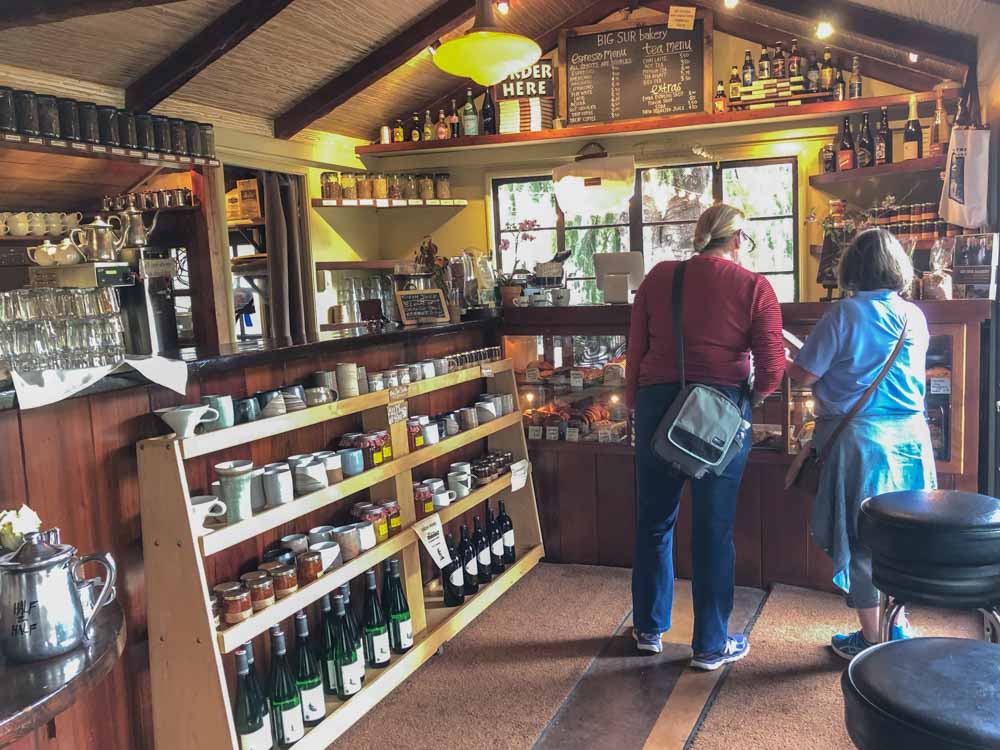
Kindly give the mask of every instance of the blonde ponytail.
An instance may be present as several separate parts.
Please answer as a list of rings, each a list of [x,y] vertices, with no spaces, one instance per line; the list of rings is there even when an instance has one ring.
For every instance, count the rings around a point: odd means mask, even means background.
[[[731,205],[719,202],[704,211],[699,218],[695,229],[694,240],[694,250],[699,253],[720,248],[744,227],[744,213]]]

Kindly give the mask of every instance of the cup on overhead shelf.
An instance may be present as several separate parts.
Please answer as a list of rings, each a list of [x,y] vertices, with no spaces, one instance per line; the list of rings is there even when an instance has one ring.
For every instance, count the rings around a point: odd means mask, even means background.
[[[218,419],[219,413],[208,405],[183,405],[181,406],[159,409],[154,412],[168,425],[179,438],[186,438],[194,436],[197,425],[211,423]]]
[[[234,402],[234,424],[243,424],[255,421],[259,418],[261,409],[259,403],[256,398],[252,397],[238,400]]]
[[[201,398],[202,404],[209,406],[218,412],[218,419],[205,424],[206,431],[215,431],[231,427],[235,424],[234,404],[231,395],[206,395]]]
[[[251,506],[253,513],[257,513],[265,509],[267,505],[266,495],[264,490],[263,477],[265,472],[265,468],[261,467],[253,469],[251,473],[251,482],[250,486],[251,496]]]
[[[297,464],[293,470],[293,485],[297,495],[307,495],[321,490],[329,486],[324,462],[315,459],[308,462]]]
[[[421,432],[425,446],[433,445],[440,442],[440,435],[437,423],[429,423],[421,426]]]
[[[456,500],[458,496],[456,492],[452,490],[442,490],[433,494],[433,504],[435,508],[441,508],[446,507]]]
[[[206,495],[204,496],[191,496],[190,501],[190,511],[196,533],[200,535],[210,532],[212,529],[207,526],[209,518],[221,518],[227,516],[227,508],[224,502],[214,495]]]
[[[214,466],[215,471],[219,478],[222,493],[221,497],[227,508],[227,523],[231,524],[251,518],[253,514],[251,495],[251,474],[254,468],[253,462],[248,460],[235,460],[219,463]]]

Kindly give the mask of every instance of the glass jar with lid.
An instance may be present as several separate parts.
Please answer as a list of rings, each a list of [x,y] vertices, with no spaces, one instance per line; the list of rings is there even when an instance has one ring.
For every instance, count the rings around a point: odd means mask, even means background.
[[[429,174],[422,174],[417,178],[418,186],[418,197],[423,200],[433,200],[435,197],[435,183],[433,175]]]
[[[399,174],[390,174],[387,179],[388,180],[387,193],[389,199],[400,199],[403,197],[402,188],[402,182]]]
[[[357,174],[346,172],[341,174],[340,179],[341,190],[342,198],[346,200],[355,200],[358,198],[357,187]]]
[[[356,180],[358,198],[368,200],[373,198],[373,185],[372,176],[367,173],[358,173]]]
[[[372,176],[372,197],[376,199],[384,199],[388,198],[388,182],[385,173],[377,173]]]
[[[341,190],[340,175],[336,172],[324,172],[321,176],[321,194],[323,199],[328,200],[339,200],[341,197]]]
[[[407,174],[402,176],[402,197],[405,199],[416,199],[419,197],[417,183],[416,175],[412,174]]]
[[[450,174],[446,173],[439,173],[434,176],[434,181],[435,195],[437,199],[446,200],[451,200],[450,178]]]

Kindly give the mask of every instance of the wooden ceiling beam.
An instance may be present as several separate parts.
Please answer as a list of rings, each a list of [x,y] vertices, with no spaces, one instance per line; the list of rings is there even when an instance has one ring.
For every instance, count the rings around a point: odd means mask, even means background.
[[[126,107],[135,111],[148,111],[175,92],[196,75],[236,46],[290,4],[293,0],[241,0],[150,70],[128,86],[126,93]]]
[[[346,101],[400,66],[441,37],[457,28],[474,16],[475,0],[444,0],[431,11],[347,70],[327,82],[311,94],[275,119],[275,137],[290,138]]]
[[[77,0],[9,0],[0,4],[0,31],[14,28],[52,23],[70,19],[138,8],[176,3],[181,0],[91,0],[84,2]]]

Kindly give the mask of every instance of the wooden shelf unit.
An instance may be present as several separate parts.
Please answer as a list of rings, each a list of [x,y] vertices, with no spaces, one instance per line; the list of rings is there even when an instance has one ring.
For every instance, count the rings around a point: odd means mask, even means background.
[[[317,208],[351,208],[388,209],[411,208],[441,208],[464,207],[468,205],[468,199],[435,199],[431,200],[413,199],[312,199],[312,207]]]
[[[440,602],[427,602],[420,566],[419,539],[413,528],[417,515],[412,489],[414,468],[479,440],[487,440],[490,450],[512,451],[515,461],[528,458],[511,360],[500,360],[396,388],[182,440],[172,435],[139,442],[138,453],[143,546],[146,569],[154,734],[157,747],[238,749],[223,656],[391,556],[399,556],[414,629],[414,647],[381,670],[370,670],[362,691],[346,702],[327,697],[328,716],[295,745],[296,750],[319,750],[329,745],[533,567],[544,553],[532,481],[513,493],[509,473],[437,512],[444,524],[503,493],[517,535],[519,550],[517,562],[459,607],[445,610]],[[359,412],[366,429],[389,429],[394,460],[333,486],[202,536],[192,527],[185,460],[283,434]],[[371,487],[399,502],[403,529],[397,534],[239,624],[218,631],[214,626],[205,565],[207,557]],[[515,412],[410,453],[405,420],[389,424],[391,403],[476,380],[487,379],[489,392],[515,394]],[[182,709],[186,721],[176,721]]]
[[[907,205],[914,202],[936,202],[940,195],[942,182],[941,175],[946,166],[946,154],[866,168],[810,176],[809,181],[811,187],[843,200],[859,208],[867,209],[876,207],[888,195],[894,195],[899,204]]]

